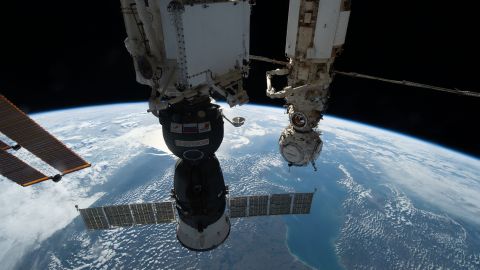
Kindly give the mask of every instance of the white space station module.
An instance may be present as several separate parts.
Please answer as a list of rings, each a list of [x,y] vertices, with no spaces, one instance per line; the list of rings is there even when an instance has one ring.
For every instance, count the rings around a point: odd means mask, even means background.
[[[231,107],[248,102],[248,96],[243,87],[243,79],[248,76],[250,59],[285,64],[284,68],[267,72],[267,95],[272,98],[284,98],[287,102],[290,124],[279,137],[280,150],[289,165],[304,166],[314,162],[322,148],[322,142],[316,128],[326,108],[328,97],[328,90],[332,74],[331,65],[344,42],[350,13],[348,0],[290,0],[285,53],[290,62],[280,62],[261,57],[249,55],[249,38],[251,1],[232,0],[228,1],[210,0],[144,1],[122,0],[122,10],[128,35],[125,44],[134,61],[137,82],[150,86],[152,90],[149,102],[149,111],[159,118],[171,150],[182,159],[195,160],[213,153],[220,144],[223,133],[223,122],[220,108],[210,102],[210,95],[222,95]],[[288,76],[288,86],[279,92],[274,89],[271,82],[273,76]],[[245,119],[234,118],[231,123],[239,127]],[[187,132],[191,128],[199,132]]]
[[[340,52],[345,40],[350,13],[350,0],[322,0],[318,1],[290,0],[285,52],[289,62],[283,63],[285,67],[267,72],[267,87],[266,94],[271,98],[285,98],[290,123],[284,130],[279,138],[280,151],[285,160],[291,165],[298,166],[304,166],[310,163],[315,167],[315,162],[321,151],[323,144],[319,133],[316,129],[326,109],[329,96],[329,87],[332,80],[332,65],[336,56]],[[279,91],[274,90],[271,79],[275,76],[288,76],[288,85]],[[258,57],[256,60],[278,63],[280,62]]]

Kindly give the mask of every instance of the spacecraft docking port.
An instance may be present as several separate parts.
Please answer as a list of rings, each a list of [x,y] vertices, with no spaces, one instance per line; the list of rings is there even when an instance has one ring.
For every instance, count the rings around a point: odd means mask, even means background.
[[[290,0],[289,7],[285,53],[289,60],[288,62],[273,60],[259,56],[251,56],[252,60],[264,61],[282,65],[284,67],[267,72],[266,77],[267,84],[266,95],[271,98],[285,98],[290,123],[281,134],[279,141],[280,152],[290,166],[305,166],[311,163],[315,169],[315,162],[321,151],[323,144],[319,133],[316,129],[326,109],[329,96],[329,87],[332,80],[332,65],[336,57],[340,52],[345,39],[350,12],[350,2],[346,0],[322,0],[318,1],[298,0]],[[278,92],[272,86],[273,76],[288,76],[288,85]]]

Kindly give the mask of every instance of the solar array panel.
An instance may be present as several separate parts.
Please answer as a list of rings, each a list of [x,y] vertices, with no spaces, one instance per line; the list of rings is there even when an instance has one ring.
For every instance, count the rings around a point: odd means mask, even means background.
[[[157,222],[158,223],[164,223],[171,222],[175,220],[174,207],[172,202],[163,202],[159,203],[155,203],[154,205],[155,209],[155,214]]]
[[[135,225],[155,224],[173,222],[176,220],[175,213],[174,202],[162,202],[158,203],[147,203],[124,205],[107,206],[94,208],[79,209],[81,215],[87,228],[93,230],[114,228],[115,227],[129,227]],[[290,193],[286,194],[262,195],[231,197],[228,201],[230,218],[293,214],[309,214],[313,198],[313,193]]]
[[[268,215],[268,203],[269,197],[268,195],[264,195],[262,196],[250,196],[249,199],[249,211],[248,215],[251,216],[263,216]]]
[[[233,197],[229,198],[229,210],[231,218],[247,217],[258,216],[275,215],[298,214],[306,214],[310,213],[310,210],[313,199],[313,193],[291,193],[289,194],[280,194],[253,196],[247,196]]]
[[[292,214],[306,214],[310,213],[310,210],[313,199],[313,193],[296,193],[294,199],[293,203]]]
[[[156,223],[155,220],[155,216],[152,204],[144,203],[146,204],[134,204],[130,205],[130,209],[132,210],[133,217],[134,219],[136,224],[152,224]]]
[[[176,221],[173,202],[162,202],[160,203],[148,203],[124,205],[107,206],[94,208],[79,209],[81,215],[87,228],[92,230],[107,229],[118,227],[129,227],[135,225],[142,225],[164,223]]]
[[[98,208],[93,208],[81,209],[79,210],[85,224],[87,228],[91,230],[106,229],[110,228],[109,224],[108,223],[104,212],[102,207],[96,207]]]
[[[229,203],[230,207],[229,208],[230,212],[230,216],[231,218],[242,217],[246,217],[247,215],[247,211],[248,197],[234,197],[229,199]]]
[[[7,150],[11,148],[11,147],[2,141],[0,139],[0,150]]]
[[[0,148],[0,174],[23,186],[26,186],[43,181],[50,179],[42,173],[6,151]]]
[[[65,174],[88,167],[91,165],[69,149],[62,143],[41,127],[2,95],[0,95],[0,132],[2,133],[62,173]]]
[[[272,215],[282,215],[289,214],[291,213],[291,209],[292,195],[290,194],[273,194],[270,199],[270,209],[269,214]]]
[[[119,227],[126,227],[134,225],[133,216],[130,210],[129,205],[117,205],[115,206],[109,206],[103,207],[103,209],[109,222],[110,226]]]

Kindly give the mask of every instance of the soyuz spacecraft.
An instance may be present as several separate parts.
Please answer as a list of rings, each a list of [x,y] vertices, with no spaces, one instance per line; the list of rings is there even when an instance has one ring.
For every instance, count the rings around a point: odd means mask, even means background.
[[[93,230],[177,221],[177,238],[184,247],[197,251],[211,250],[223,243],[230,233],[230,218],[295,214],[309,214],[314,193],[297,193],[230,197],[220,166],[215,154],[224,137],[224,119],[237,127],[242,126],[245,119],[237,117],[230,120],[223,115],[219,105],[212,103],[212,96],[223,96],[231,107],[248,103],[248,96],[243,86],[243,81],[249,74],[249,41],[251,1],[191,0],[186,1],[174,0],[120,0],[128,37],[124,43],[132,57],[138,82],[151,87],[148,111],[159,118],[165,142],[171,152],[179,158],[175,166],[174,187],[171,192],[172,201],[78,209],[88,229]]]
[[[189,249],[199,251],[212,250],[225,241],[230,232],[230,218],[309,213],[314,193],[297,193],[230,197],[228,188],[225,184],[219,161],[215,155],[224,137],[224,119],[236,127],[243,126],[245,119],[238,117],[227,119],[219,105],[213,103],[212,96],[223,96],[230,107],[245,104],[249,99],[242,83],[249,73],[251,60],[279,64],[281,68],[266,72],[267,97],[285,99],[289,123],[279,137],[279,151],[289,166],[314,166],[323,146],[317,127],[327,107],[330,84],[335,74],[382,81],[478,97],[478,93],[443,88],[410,82],[385,79],[356,73],[335,71],[331,66],[344,45],[350,13],[350,0],[290,0],[285,51],[287,62],[249,54],[250,10],[255,1],[237,0],[120,0],[127,34],[125,45],[133,60],[137,82],[151,88],[148,111],[159,119],[166,145],[178,159],[175,166],[174,187],[171,192],[171,201],[97,207],[82,209],[77,207],[87,228],[93,230],[172,222],[177,222],[177,238],[182,245]],[[4,97],[0,95],[0,131],[17,144],[11,144],[0,141],[0,173],[24,187],[47,180],[59,181],[63,175],[91,166],[26,116]],[[10,153],[22,146],[60,172],[53,176],[46,176]],[[287,76],[287,86],[278,91],[271,84],[276,76]]]

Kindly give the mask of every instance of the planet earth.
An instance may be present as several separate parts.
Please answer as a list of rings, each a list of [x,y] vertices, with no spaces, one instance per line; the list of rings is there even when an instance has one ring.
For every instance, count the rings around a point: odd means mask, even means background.
[[[241,116],[246,118],[245,126],[236,128],[225,122],[225,138],[217,153],[231,196],[315,191],[311,212],[307,215],[271,216],[233,219],[230,237],[216,250],[200,253],[187,250],[176,240],[175,223],[140,226],[99,231],[87,231],[74,205],[84,208],[105,205],[163,201],[170,200],[175,159],[164,143],[158,119],[146,112],[147,103],[131,103],[78,108],[34,114],[33,119],[90,162],[92,167],[66,176],[58,184],[50,181],[24,188],[0,176],[0,269],[310,269],[480,269],[480,160],[421,140],[382,129],[329,116],[320,123],[324,148],[317,162],[317,172],[311,167],[289,167],[278,152],[278,138],[288,119],[281,108],[252,105],[223,110],[227,117]],[[52,169],[22,148],[15,154],[49,175],[56,174]]]

